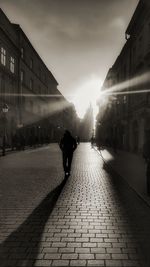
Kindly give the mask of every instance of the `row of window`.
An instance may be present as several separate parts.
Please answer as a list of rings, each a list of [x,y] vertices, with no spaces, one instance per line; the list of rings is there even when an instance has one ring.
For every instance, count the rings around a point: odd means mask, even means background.
[[[20,76],[21,83],[24,83],[25,81],[25,76],[24,78],[25,74],[24,76],[24,71],[22,70],[21,69]],[[31,78],[30,80],[29,87],[32,91],[33,89],[33,79]]]
[[[7,64],[7,52],[5,48],[1,46],[0,51],[0,61],[3,66],[6,66]],[[14,57],[10,56],[9,59],[9,68],[12,74],[13,73],[14,75],[15,71],[15,61]],[[25,81],[24,72],[22,69],[20,75],[21,83],[23,83]],[[29,88],[33,91],[34,83],[33,85],[33,80],[31,77],[29,84]],[[21,52],[21,56],[23,59],[24,55],[24,50],[22,47]],[[31,58],[30,64],[30,68],[33,68],[33,61]],[[41,88],[39,85],[38,91],[37,93],[41,94]],[[39,74],[41,74],[41,70],[39,67]]]
[[[24,59],[25,57],[25,52],[23,47],[21,47],[21,58]],[[30,64],[29,65],[32,70],[33,68],[33,60],[34,59],[30,58]]]
[[[2,65],[5,66],[6,66],[7,62],[7,53],[5,48],[3,47],[1,47],[0,54],[0,60]],[[15,73],[15,60],[13,56],[10,56],[9,61],[9,68],[11,72],[11,73]],[[24,48],[21,48],[21,58],[24,59]],[[30,58],[30,68],[33,69],[33,60],[34,59]],[[24,79],[24,74],[25,73],[21,72],[21,80],[23,83]],[[39,66],[39,71],[38,75],[41,79],[41,69]],[[45,73],[43,77],[44,81],[45,82],[46,82],[46,78]],[[33,89],[33,85],[31,83],[30,89]]]
[[[20,79],[22,84],[25,83],[25,75],[24,70],[21,70],[20,75]],[[30,77],[29,83],[29,87],[32,92],[34,89],[34,80],[31,78]],[[36,94],[37,93],[41,95],[43,94],[43,91],[41,91],[41,87],[40,84],[36,90]],[[48,89],[47,87],[47,92],[44,93],[49,93],[48,90]]]
[[[45,74],[44,72],[42,76],[41,72],[42,73],[40,66],[38,69],[38,73],[37,74],[40,79],[42,78],[43,82],[47,84],[47,79]],[[25,59],[25,51],[23,47],[21,47],[21,58],[24,59]],[[33,60],[34,59],[30,58],[29,66],[31,70],[32,69],[33,71]]]
[[[1,47],[0,53],[0,57],[1,63],[3,66],[6,66],[7,55],[6,50],[4,47]],[[15,61],[14,57],[10,56],[9,61],[9,68],[12,73],[16,72],[15,71]]]

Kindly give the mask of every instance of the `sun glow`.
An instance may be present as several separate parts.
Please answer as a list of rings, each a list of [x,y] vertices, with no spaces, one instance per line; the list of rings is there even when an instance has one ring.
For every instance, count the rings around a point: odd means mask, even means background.
[[[91,104],[93,108],[94,119],[95,119],[98,112],[98,107],[96,103],[98,99],[100,94],[100,90],[102,83],[101,79],[97,76],[96,75],[92,75],[83,81],[74,89],[73,88],[74,94],[69,96],[69,100],[74,103],[77,113],[80,118],[83,118],[89,105]]]

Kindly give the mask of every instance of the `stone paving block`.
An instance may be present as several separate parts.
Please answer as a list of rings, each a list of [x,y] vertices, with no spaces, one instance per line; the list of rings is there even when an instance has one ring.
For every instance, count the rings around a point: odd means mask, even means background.
[[[82,234],[82,238],[87,238],[85,237],[92,238],[96,237],[96,235],[94,234],[85,233],[87,234]]]
[[[112,246],[114,248],[126,248],[127,246],[127,244],[125,243],[113,243]]]
[[[105,264],[103,260],[88,260],[88,266],[105,266]]]
[[[75,251],[77,253],[90,253],[90,248],[76,248]]]
[[[77,229],[82,229],[80,225],[78,225],[70,224],[69,226],[71,230],[71,228],[74,229],[75,227],[75,231]]]
[[[108,248],[110,247],[111,248],[113,244],[111,243],[97,243],[98,248],[99,247]]]
[[[58,252],[58,248],[46,247],[44,248],[43,248],[42,252],[45,253],[57,253]]]
[[[78,258],[78,254],[76,253],[69,253],[65,254],[66,253],[62,254],[62,259],[71,259],[69,260],[77,259]]]
[[[62,237],[61,242],[75,242],[75,238],[71,237],[64,237],[66,238],[63,238]]]
[[[50,260],[53,259],[51,260],[56,259],[60,259],[61,257],[61,253],[51,253],[53,254],[49,253],[47,253],[44,255],[44,259],[48,260],[49,258]]]
[[[104,242],[105,242],[108,243],[106,242],[111,243],[117,243],[119,241],[115,238],[104,238]]]
[[[51,266],[52,261],[50,260],[36,260],[36,262],[34,264],[35,267],[46,267]]]
[[[128,256],[128,254],[116,254],[118,253],[110,255],[112,256],[112,259],[120,259],[121,260],[130,258]]]
[[[79,259],[83,259],[86,260],[90,259],[94,259],[94,254],[90,253],[89,254],[87,253],[85,254],[79,254]]]
[[[75,232],[77,233],[72,233],[68,234],[68,238],[71,238],[69,237],[74,238],[72,237],[78,238],[82,236],[81,233],[79,233]]]
[[[103,238],[102,238],[90,238],[90,242],[100,243],[105,241],[104,240]]]
[[[78,247],[81,247],[81,243],[74,242],[72,243],[67,243],[67,247],[76,247],[74,248]]]
[[[40,242],[39,246],[37,244],[36,248],[39,247],[39,250],[40,249],[46,247],[51,247],[52,243],[53,242]]]
[[[83,242],[82,247],[87,247],[92,248],[97,246],[97,243],[84,243]]]
[[[68,248],[59,248],[59,252],[62,253],[74,253],[75,252],[75,248],[70,248],[72,247]]]
[[[52,266],[69,266],[69,260],[53,260],[52,262]]]
[[[102,254],[106,253],[106,249],[104,248],[91,248],[91,252],[94,253],[99,253],[97,254],[102,253]]]
[[[86,260],[71,260],[70,262],[70,266],[78,266],[76,267],[80,266],[78,267],[82,266],[86,266]]]
[[[101,233],[102,234],[96,234],[96,238],[108,238],[108,235],[110,238],[109,234],[105,234]]]
[[[66,243],[62,242],[53,242],[52,245],[52,247],[58,247],[56,248],[62,247],[66,247]]]
[[[106,249],[107,253],[114,253],[112,254],[119,253],[120,255],[121,251],[121,248],[108,248]]]
[[[58,225],[56,226],[60,233],[61,229],[63,233],[68,232],[73,232],[70,228],[69,230],[69,225]]]
[[[103,253],[99,253],[101,254],[96,254],[95,257],[97,259],[99,259],[104,260],[113,258],[111,256],[111,254]]]

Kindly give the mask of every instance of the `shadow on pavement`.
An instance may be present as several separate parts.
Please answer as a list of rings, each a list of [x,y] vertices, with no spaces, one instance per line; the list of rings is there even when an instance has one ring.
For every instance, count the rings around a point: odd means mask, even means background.
[[[9,266],[23,266],[27,267],[30,266],[34,266],[35,261],[40,258],[38,256],[40,252],[39,247],[44,229],[46,223],[50,215],[59,196],[67,180],[66,177],[60,185],[47,195],[43,201],[38,205],[24,222],[13,232],[12,232],[4,242],[0,244],[0,267]]]
[[[129,238],[131,238],[132,242],[130,243],[130,247],[132,250],[132,245],[134,246],[135,242],[141,246],[138,247],[139,251],[139,260],[141,260],[141,265],[139,266],[149,267],[150,265],[150,208],[137,194],[127,183],[110,165],[104,162],[103,165],[103,169],[108,173],[109,177],[109,184],[111,187],[110,192],[112,193],[114,191],[113,197],[118,199],[117,200],[117,204],[118,202],[120,207],[116,206],[116,210],[121,207],[123,208],[122,219],[125,220],[127,219],[128,221],[127,225],[124,223],[125,228],[127,226],[129,231]]]

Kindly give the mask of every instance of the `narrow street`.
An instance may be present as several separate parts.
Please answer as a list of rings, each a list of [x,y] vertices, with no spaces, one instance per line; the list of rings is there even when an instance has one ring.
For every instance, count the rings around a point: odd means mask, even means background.
[[[81,143],[78,147],[74,155],[71,175],[62,189],[59,197],[54,199],[52,195],[56,193],[58,186],[63,181],[63,175],[61,155],[58,145],[54,144],[40,148],[12,154],[0,159],[1,160],[0,181],[0,194],[1,198],[0,205],[0,236],[1,240],[0,251],[0,266],[25,266],[27,267],[34,266],[109,266],[113,267],[118,266],[145,266],[150,266],[149,252],[150,250],[150,209],[122,179],[111,173],[96,150],[91,148],[90,144],[86,143]],[[52,211],[52,204],[57,200]]]

